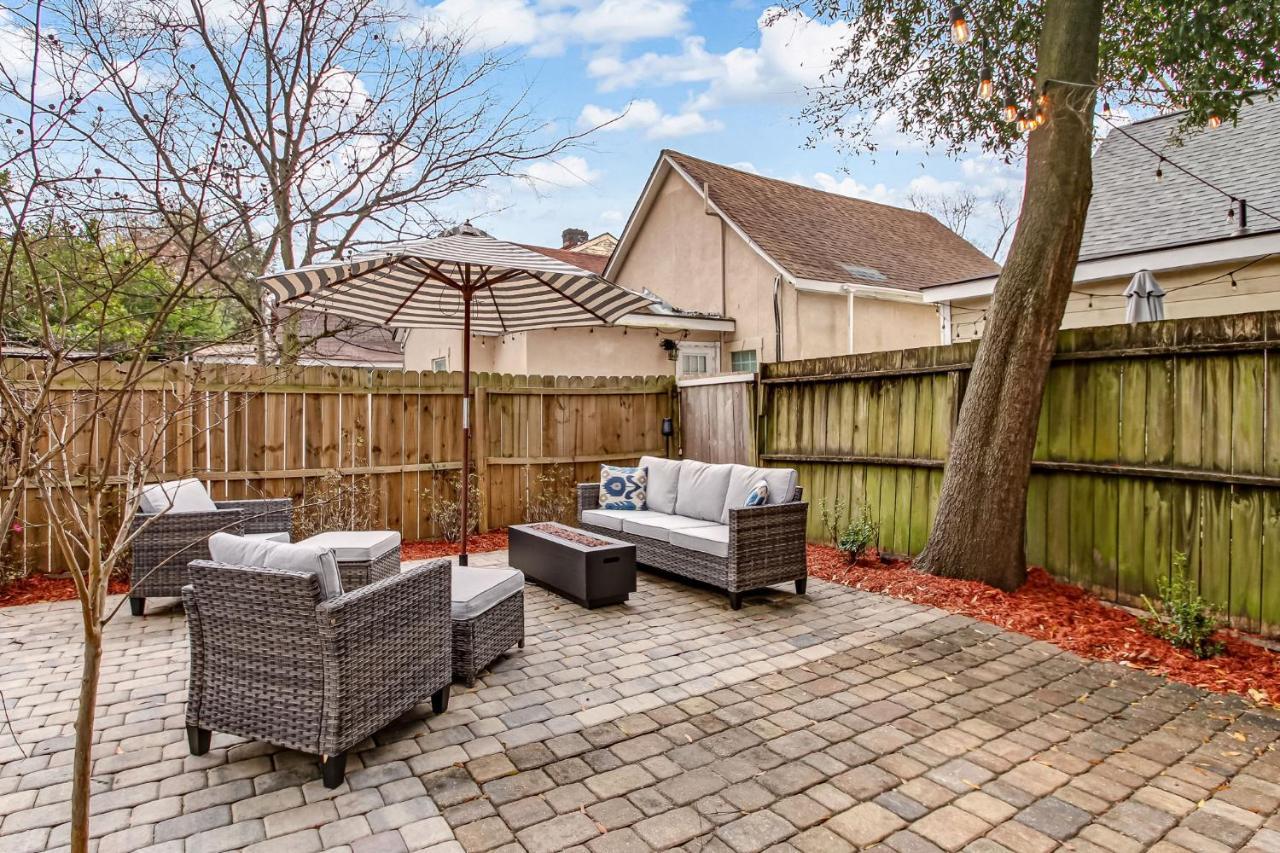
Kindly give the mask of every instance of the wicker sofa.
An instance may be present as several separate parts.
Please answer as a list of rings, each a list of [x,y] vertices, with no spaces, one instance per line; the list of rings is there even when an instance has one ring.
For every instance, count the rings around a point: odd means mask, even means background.
[[[805,593],[807,582],[805,535],[808,508],[792,469],[767,469],[642,457],[638,465],[648,468],[648,510],[601,510],[599,483],[586,483],[578,485],[578,515],[580,528],[635,544],[638,563],[713,586],[727,593],[732,609],[740,609],[743,592],[785,582],[794,582],[797,594]],[[751,507],[743,506],[746,491],[762,479],[769,483],[769,503]]]
[[[209,560],[208,539],[214,532],[226,532],[239,535],[278,536],[287,541],[292,532],[292,502],[289,498],[253,500],[212,501],[197,479],[160,484],[165,487],[176,487],[186,495],[203,491],[203,499],[196,493],[195,510],[189,510],[170,488],[170,506],[155,494],[156,486],[148,487],[133,520],[132,564],[130,602],[132,615],[143,616],[147,597],[179,597],[188,581],[188,563],[198,560]]]
[[[325,787],[336,788],[345,776],[346,752],[429,697],[437,714],[447,709],[452,671],[449,560],[437,560],[419,564],[400,574],[324,600],[318,574],[199,561],[190,564],[191,583],[182,589],[190,640],[190,675],[186,719],[190,752],[198,756],[208,751],[214,730],[319,755]]]

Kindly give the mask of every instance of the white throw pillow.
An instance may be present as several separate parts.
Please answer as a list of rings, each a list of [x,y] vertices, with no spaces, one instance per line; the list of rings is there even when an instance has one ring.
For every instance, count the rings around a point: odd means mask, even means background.
[[[638,464],[648,469],[648,480],[646,497],[647,507],[652,510],[669,514],[675,514],[678,491],[678,484],[681,461],[677,460],[648,456],[642,456]]]
[[[791,502],[798,477],[796,469],[770,468],[758,468],[734,464],[732,468],[722,513],[719,519],[722,524],[729,523],[729,509],[746,507],[749,495],[762,479],[768,486],[768,505]]]
[[[687,517],[720,522],[725,503],[732,466],[727,464],[711,464],[683,459],[680,470],[676,503],[676,514]]]
[[[219,532],[212,535],[208,541],[212,561],[230,565],[269,568],[282,570],[314,573],[319,577],[322,595],[325,600],[341,595],[343,591],[337,562],[330,549],[304,543],[286,543],[266,541]]]
[[[139,505],[143,512],[153,513],[213,512],[218,508],[199,479],[184,479],[149,485],[141,488]]]

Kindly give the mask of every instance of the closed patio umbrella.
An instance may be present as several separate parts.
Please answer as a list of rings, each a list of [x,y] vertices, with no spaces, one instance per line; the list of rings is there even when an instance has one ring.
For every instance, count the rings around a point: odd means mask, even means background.
[[[396,244],[342,261],[304,267],[263,277],[262,282],[281,304],[335,314],[362,321],[396,328],[454,328],[463,331],[463,384],[462,536],[460,564],[467,564],[467,537],[470,425],[470,338],[472,333],[497,335],[545,328],[609,324],[654,300],[608,282],[588,271],[524,247],[495,239],[466,226],[453,235]]]
[[[1126,299],[1126,322],[1133,324],[1144,322],[1164,320],[1163,298],[1166,292],[1160,287],[1151,271],[1143,269],[1136,273],[1124,292]]]

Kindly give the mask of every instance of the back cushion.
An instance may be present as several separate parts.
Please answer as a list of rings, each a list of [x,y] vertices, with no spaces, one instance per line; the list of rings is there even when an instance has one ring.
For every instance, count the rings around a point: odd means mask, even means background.
[[[598,500],[599,508],[611,510],[646,510],[647,474],[645,467],[626,467],[612,466],[601,464],[600,469],[600,486]]]
[[[759,481],[764,480],[768,487],[768,496],[767,503],[771,505],[788,502],[792,499],[797,480],[797,472],[793,469],[768,469],[737,465],[733,465],[727,490],[726,500],[719,519],[722,524],[729,523],[729,509],[745,507],[751,492]]]
[[[193,512],[209,512],[216,511],[217,507],[203,484],[197,479],[184,479],[145,486],[141,491],[139,505],[143,512],[152,513],[168,512],[172,513]]]
[[[681,461],[649,456],[640,457],[639,465],[646,468],[648,472],[648,478],[646,500],[650,510],[671,514],[676,512],[679,476]]]
[[[710,464],[684,459],[680,464],[676,501],[676,514],[683,516],[715,522],[719,522],[723,512],[732,466],[727,464]]]
[[[335,557],[330,549],[304,543],[284,543],[249,538],[220,532],[212,535],[209,541],[210,557],[215,562],[236,566],[261,567],[283,570],[318,574],[323,597],[327,600],[343,594],[339,571]]]

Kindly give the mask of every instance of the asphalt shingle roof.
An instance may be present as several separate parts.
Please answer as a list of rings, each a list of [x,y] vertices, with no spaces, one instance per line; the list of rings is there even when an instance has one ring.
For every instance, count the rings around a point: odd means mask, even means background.
[[[1181,115],[1173,114],[1139,122],[1111,131],[1094,155],[1094,188],[1081,249],[1081,260],[1086,260],[1235,237],[1239,222],[1228,218],[1229,199],[1165,162],[1162,180],[1154,178],[1159,157],[1144,149],[1135,139],[1163,154],[1169,160],[1236,196],[1280,216],[1280,101],[1243,107],[1238,125],[1224,124],[1220,128],[1186,132],[1180,145],[1174,138]],[[1280,229],[1280,223],[1251,208],[1248,219],[1251,234]]]
[[[795,277],[820,281],[870,285],[915,291],[927,286],[997,274],[1001,268],[977,248],[927,214],[827,192],[742,171],[669,150],[663,152],[700,186],[707,185],[711,200],[767,254]]]

